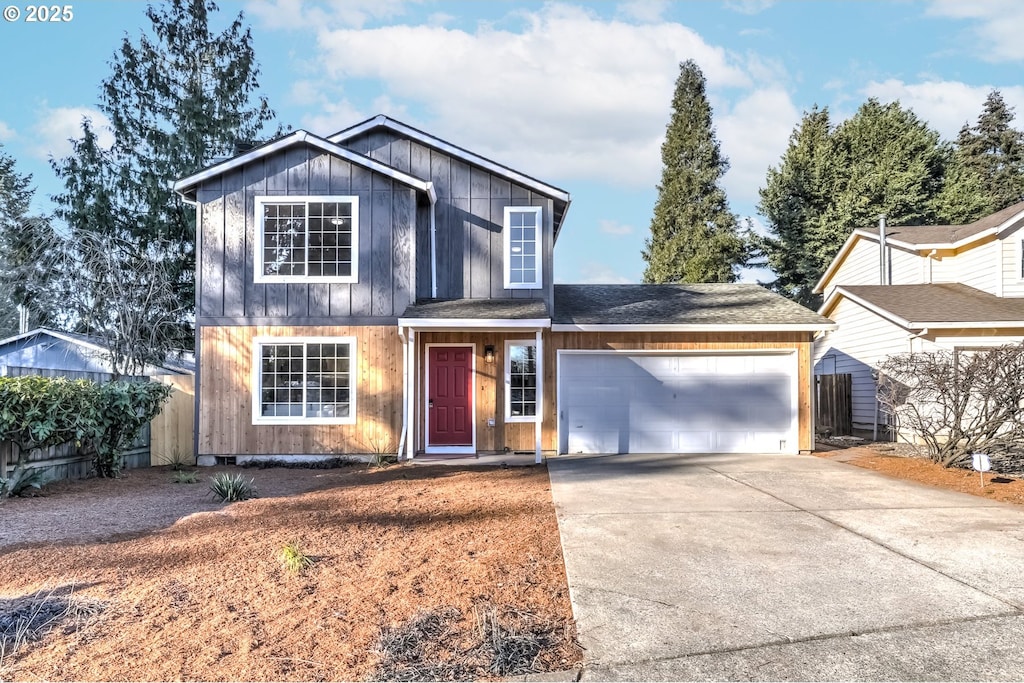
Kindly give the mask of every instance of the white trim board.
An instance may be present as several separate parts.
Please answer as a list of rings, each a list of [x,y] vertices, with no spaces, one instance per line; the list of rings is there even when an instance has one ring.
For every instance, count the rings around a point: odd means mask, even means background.
[[[344,159],[369,170],[379,173],[408,186],[428,194],[432,192],[430,183],[336,144],[303,130],[298,130],[290,134],[245,153],[211,166],[201,171],[171,183],[170,188],[184,197],[199,184],[253,161],[298,144],[306,144],[327,153]]]
[[[341,143],[377,127],[383,127],[487,170],[545,195],[568,203],[570,199],[569,193],[450,143],[384,115],[379,115],[331,135],[326,138],[330,143]]]
[[[754,332],[758,331],[769,332],[808,332],[831,331],[837,329],[837,325],[833,323],[793,324],[608,324],[576,324],[554,323],[550,326],[553,332],[713,332]]]

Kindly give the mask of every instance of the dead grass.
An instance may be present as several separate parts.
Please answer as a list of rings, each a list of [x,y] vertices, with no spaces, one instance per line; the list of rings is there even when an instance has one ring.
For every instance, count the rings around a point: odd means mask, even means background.
[[[251,470],[262,498],[226,506],[212,505],[200,486],[175,486],[167,470],[135,471],[125,482],[138,493],[135,500],[114,496],[119,506],[105,509],[110,518],[126,520],[122,528],[109,523],[99,535],[87,528],[80,543],[61,531],[56,542],[48,541],[40,505],[55,519],[101,517],[103,496],[88,493],[91,487],[113,491],[106,482],[81,482],[58,489],[56,494],[3,509],[13,522],[0,543],[0,600],[35,594],[58,581],[80,585],[75,595],[105,606],[102,615],[70,629],[53,629],[6,661],[0,678],[80,680],[256,680],[475,679],[567,668],[581,661],[575,642],[562,556],[546,471],[542,468],[505,469],[394,467],[384,470]],[[282,569],[279,549],[293,541],[318,561],[298,574]],[[25,529],[18,528],[20,511],[27,511]],[[149,519],[149,530],[141,530],[139,516]]]

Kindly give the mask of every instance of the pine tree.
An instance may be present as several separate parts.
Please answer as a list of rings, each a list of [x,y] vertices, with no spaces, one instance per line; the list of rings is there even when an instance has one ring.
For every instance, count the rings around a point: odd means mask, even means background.
[[[989,201],[985,213],[996,211],[1024,200],[1024,133],[1010,126],[1015,117],[1012,108],[1007,105],[998,90],[993,90],[987,97],[975,126],[961,128],[957,143],[957,155],[964,168],[978,176]]]
[[[175,292],[183,310],[194,309],[195,215],[169,188],[169,183],[201,168],[217,157],[230,155],[239,141],[254,141],[274,115],[264,98],[253,99],[258,86],[258,71],[250,33],[240,13],[222,32],[211,31],[210,18],[219,8],[210,0],[169,0],[164,6],[146,8],[152,29],[133,40],[126,36],[111,63],[112,73],[102,82],[99,109],[110,119],[114,142],[109,150],[100,149],[93,131],[86,124],[71,156],[52,163],[66,190],[58,199],[58,214],[73,232],[84,230],[131,242],[172,268]],[[192,345],[186,330],[180,343]]]
[[[647,263],[643,281],[651,283],[696,282],[731,282],[737,279],[736,269],[746,261],[746,245],[738,233],[736,217],[729,210],[726,195],[719,182],[728,169],[728,161],[721,153],[712,125],[712,111],[705,92],[705,78],[695,62],[689,60],[681,64],[672,102],[672,112],[662,149],[663,172],[651,225],[651,236],[646,240],[643,256]]]
[[[770,237],[762,238],[759,245],[776,277],[770,285],[772,289],[808,307],[816,301],[812,289],[819,266],[807,246],[809,234],[820,226],[821,219],[828,207],[830,199],[827,189],[830,185],[828,160],[831,130],[828,110],[815,108],[806,113],[790,137],[789,145],[779,165],[769,169],[765,187],[760,190],[759,213],[766,218]]]

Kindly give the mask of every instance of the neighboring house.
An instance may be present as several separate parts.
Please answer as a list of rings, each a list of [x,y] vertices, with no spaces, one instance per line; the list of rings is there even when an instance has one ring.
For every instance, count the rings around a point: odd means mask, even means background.
[[[625,286],[554,285],[553,247],[563,228],[571,197],[560,189],[392,119],[380,115],[325,139],[300,130],[178,181],[173,187],[197,208],[198,451],[204,464],[225,458],[372,453],[384,449],[412,459],[416,454],[527,451],[540,460],[542,452],[794,452],[812,449],[811,358],[814,335],[834,326],[826,319],[755,285]]]
[[[40,328],[0,340],[0,376],[31,374],[36,370],[57,371],[68,373],[111,373],[112,367],[108,359],[109,351],[103,346],[103,341],[89,336]],[[194,363],[190,357],[170,358],[163,364],[147,366],[142,374],[148,376],[171,375],[191,375],[194,371]]]
[[[814,289],[825,296],[819,312],[835,321],[839,328],[820,337],[815,346],[815,374],[853,374],[852,416],[855,430],[875,430],[877,419],[885,427],[885,417],[877,407],[873,369],[887,356],[902,352],[984,347],[1024,342],[1024,203],[1019,203],[968,225],[887,227],[882,246],[878,228],[858,229],[851,234]]]

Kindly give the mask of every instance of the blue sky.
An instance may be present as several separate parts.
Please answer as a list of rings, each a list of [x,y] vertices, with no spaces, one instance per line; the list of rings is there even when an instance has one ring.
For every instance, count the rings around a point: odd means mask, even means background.
[[[705,72],[718,136],[732,166],[724,181],[733,211],[756,222],[757,193],[769,166],[776,164],[801,113],[815,104],[830,107],[835,122],[850,115],[868,96],[900,101],[950,140],[964,122],[975,120],[987,92],[996,87],[1017,110],[1024,113],[1024,4],[1015,0],[903,2],[795,2],[763,0],[716,2],[441,2],[401,0],[223,2],[221,23],[243,10],[253,29],[255,48],[262,67],[261,88],[284,123],[325,135],[381,112],[570,191],[574,200],[556,251],[556,282],[639,282],[644,266],[641,255],[660,175],[660,148],[679,62],[693,57]],[[100,81],[109,73],[108,62],[125,33],[135,37],[147,23],[142,2],[91,0],[71,3],[74,17],[69,23],[39,23],[21,21],[0,21],[0,54],[3,58],[0,142],[37,184],[36,211],[50,210],[49,196],[59,190],[46,159],[64,155],[83,115],[103,123],[95,108]]]

